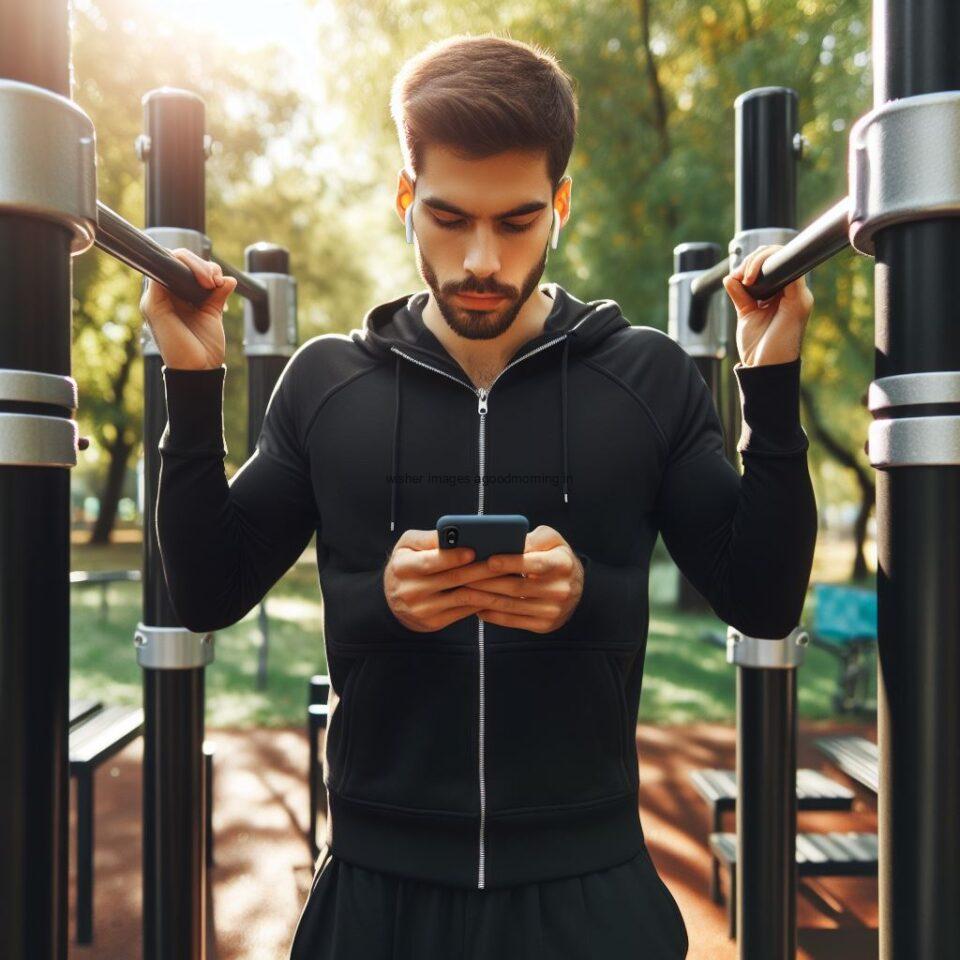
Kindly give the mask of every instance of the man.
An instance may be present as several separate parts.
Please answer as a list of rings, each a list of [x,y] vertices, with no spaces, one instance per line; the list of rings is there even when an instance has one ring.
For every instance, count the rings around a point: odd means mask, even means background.
[[[800,344],[813,301],[801,279],[763,306],[744,292],[773,248],[756,252],[725,284],[738,309],[739,383],[744,414],[742,478],[724,457],[720,423],[703,379],[684,350],[655,328],[630,325],[613,300],[583,302],[555,283],[540,284],[549,246],[571,215],[571,181],[564,173],[574,141],[577,107],[570,79],[550,55],[513,39],[456,37],[425,49],[397,74],[392,102],[404,156],[395,200],[427,289],[373,308],[351,334],[314,336],[293,355],[271,397],[256,452],[228,483],[223,470],[222,391],[225,373],[221,309],[235,282],[184,249],[176,253],[213,292],[198,310],[151,283],[141,304],[163,357],[167,407],[156,521],[170,595],[183,624],[197,632],[224,628],[245,616],[298,557],[314,533],[324,608],[324,641],[332,688],[324,764],[330,814],[314,881],[291,947],[291,960],[375,958],[682,958],[687,950],[686,925],[648,855],[638,814],[635,733],[648,624],[647,583],[650,557],[658,532],[683,571],[723,620],[758,638],[785,637],[800,617],[812,561],[817,516],[798,411]],[[465,548],[439,550],[435,522],[444,513],[523,513],[532,525],[522,554],[477,562]]]

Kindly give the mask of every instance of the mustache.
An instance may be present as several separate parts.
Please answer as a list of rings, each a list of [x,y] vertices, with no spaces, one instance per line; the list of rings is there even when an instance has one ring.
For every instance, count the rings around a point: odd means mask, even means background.
[[[461,294],[495,295],[507,298],[514,299],[516,295],[514,291],[509,289],[506,290],[498,286],[483,286],[471,284],[466,284],[453,287],[446,287],[443,292],[449,296]]]

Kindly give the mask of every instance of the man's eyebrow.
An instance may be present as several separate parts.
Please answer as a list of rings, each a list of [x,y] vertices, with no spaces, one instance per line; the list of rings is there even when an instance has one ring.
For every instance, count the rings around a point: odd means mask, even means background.
[[[542,201],[532,201],[520,205],[504,212],[494,215],[494,219],[500,219],[519,216],[539,211],[546,208],[547,204]],[[473,215],[450,203],[438,197],[428,196],[421,201],[429,207],[463,217],[472,218]]]

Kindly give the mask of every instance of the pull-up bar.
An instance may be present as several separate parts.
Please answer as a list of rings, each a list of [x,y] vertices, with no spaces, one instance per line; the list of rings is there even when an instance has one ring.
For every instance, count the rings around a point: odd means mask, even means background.
[[[199,307],[209,295],[210,291],[199,284],[190,269],[150,236],[130,223],[106,205],[98,201],[94,245],[146,276],[161,284],[177,296]],[[238,282],[235,291],[251,303],[255,328],[260,333],[266,333],[270,327],[268,292],[262,283],[217,257],[211,256],[212,261],[218,264],[225,275],[234,277]]]
[[[756,300],[767,300],[790,283],[809,272],[815,267],[850,245],[849,232],[849,198],[844,197],[763,262],[756,284],[745,287],[748,294]],[[702,305],[715,293],[721,289],[723,279],[731,272],[729,257],[704,272],[690,283],[694,309]],[[696,332],[700,332],[692,320],[691,325]]]

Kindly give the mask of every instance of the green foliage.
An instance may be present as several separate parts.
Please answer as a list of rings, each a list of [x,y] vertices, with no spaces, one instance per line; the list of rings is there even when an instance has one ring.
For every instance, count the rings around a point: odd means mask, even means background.
[[[97,133],[99,198],[134,224],[144,223],[143,168],[134,151],[134,141],[143,128],[141,97],[160,86],[182,87],[201,95],[207,107],[207,130],[215,140],[215,152],[207,162],[207,233],[214,241],[215,253],[242,268],[244,247],[262,239],[289,247],[299,289],[301,342],[317,333],[356,326],[358,305],[367,301],[370,282],[363,240],[346,225],[351,205],[362,200],[362,189],[340,179],[330,182],[310,160],[323,145],[312,114],[316,107],[285,79],[283,50],[270,46],[238,56],[211,33],[185,28],[147,0],[82,0],[75,5],[73,21],[74,99],[93,119]],[[75,262],[74,375],[79,385],[81,430],[101,448],[122,430],[136,449],[142,440],[143,387],[139,337],[143,324],[138,308],[142,284],[135,272],[92,250]],[[230,470],[247,460],[246,387],[241,299],[233,297],[225,318],[228,339],[224,413]],[[121,395],[116,394],[121,367],[130,350],[136,357]],[[87,454],[80,458],[103,475],[106,461]],[[278,160],[271,151],[282,141],[287,148],[288,161]]]

